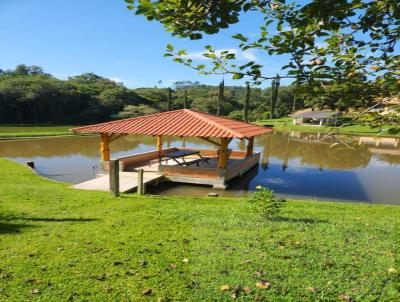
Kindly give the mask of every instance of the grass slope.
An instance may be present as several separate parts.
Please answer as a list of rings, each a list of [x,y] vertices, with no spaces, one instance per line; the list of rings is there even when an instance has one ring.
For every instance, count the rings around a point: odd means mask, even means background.
[[[73,134],[68,130],[75,126],[16,126],[0,125],[0,138],[24,137],[52,136],[69,135]]]
[[[150,197],[127,195],[112,199],[107,193],[72,190],[63,184],[50,181],[35,175],[19,164],[0,159],[0,296],[1,301],[232,301],[231,293],[236,286],[249,287],[251,292],[238,292],[237,301],[399,301],[399,262],[399,233],[400,207],[305,201],[289,201],[281,217],[273,221],[261,220],[245,199]],[[256,288],[256,282],[267,280],[270,284],[268,289]],[[221,291],[221,285],[229,285],[231,289],[226,292]]]
[[[376,127],[372,127],[368,125],[359,125],[351,125],[340,128],[339,133],[345,134],[358,135],[376,135],[388,137],[400,137],[400,128],[391,126],[383,126],[382,128]],[[273,125],[275,130],[286,131],[294,131],[315,132],[319,132],[326,133],[330,132],[335,129],[335,127],[321,126],[315,126],[293,125],[291,118],[281,118],[279,119],[267,120],[259,121],[258,124],[263,125]]]

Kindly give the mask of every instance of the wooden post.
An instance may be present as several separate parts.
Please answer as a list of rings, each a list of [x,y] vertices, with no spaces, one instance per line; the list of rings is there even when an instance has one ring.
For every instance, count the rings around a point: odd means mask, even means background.
[[[162,144],[163,144],[162,140],[162,136],[160,135],[158,135],[157,138],[157,150],[160,155],[162,151]]]
[[[103,133],[102,135],[101,133],[101,148],[100,146],[101,157],[102,161],[109,161],[110,159],[109,139],[109,137],[108,135]]]
[[[254,137],[250,137],[248,140],[247,150],[246,153],[246,157],[252,156],[253,154],[254,141]]]
[[[143,180],[143,173],[144,173],[143,169],[139,169],[138,172],[137,189],[137,193],[140,195],[144,195],[145,193],[145,186]]]
[[[218,168],[221,169],[225,169],[227,165],[228,155],[228,145],[230,140],[227,138],[221,138],[221,142],[219,151]]]
[[[118,197],[119,195],[119,160],[110,160],[110,169],[109,173],[110,187],[110,192],[114,197]]]
[[[35,165],[33,161],[27,161],[26,164],[27,166],[34,170],[35,170]]]

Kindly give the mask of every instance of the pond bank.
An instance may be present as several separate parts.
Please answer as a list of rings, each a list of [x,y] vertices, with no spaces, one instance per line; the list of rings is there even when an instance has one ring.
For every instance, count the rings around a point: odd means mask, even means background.
[[[70,125],[72,126],[16,126],[0,125],[0,139],[14,139],[37,138],[52,136],[75,136],[68,130],[77,126]],[[335,127],[320,126],[312,126],[292,125],[291,119],[285,118],[281,118],[281,119],[267,120],[260,121],[255,123],[261,125],[273,125],[274,130],[283,131],[298,131],[313,132],[328,133],[335,129]],[[381,132],[379,128],[373,128],[369,126],[361,125],[352,125],[341,128],[340,134],[356,135],[360,136],[365,135],[375,135],[381,137],[400,137],[400,128],[392,128],[393,133],[389,133],[386,131]],[[387,126],[382,128],[388,129],[391,127]]]
[[[1,201],[0,206],[0,264],[2,279],[0,300],[53,299],[66,300],[72,296],[78,300],[90,297],[94,300],[125,299],[137,301],[146,301],[159,299],[207,301],[216,300],[230,300],[231,293],[238,286],[250,288],[247,292],[239,291],[245,300],[335,300],[346,295],[353,300],[399,300],[398,288],[399,238],[400,207],[390,206],[301,201],[289,201],[281,216],[273,221],[261,221],[245,199],[173,197],[141,197],[134,195],[124,195],[119,198],[111,198],[108,193],[71,190],[64,184],[48,180],[33,174],[24,166],[0,158],[0,169],[8,172],[0,174]],[[256,284],[264,280],[270,284],[267,289],[258,288]],[[221,285],[230,285],[227,292],[221,291]]]
[[[42,126],[34,125],[19,126],[15,125],[0,125],[0,139],[17,139],[41,137],[54,136],[69,136],[73,134],[68,130],[76,126],[65,125],[61,126],[48,126],[40,125]]]
[[[400,175],[400,146],[395,139],[368,137],[346,137],[346,146],[337,138],[327,138],[323,140],[315,133],[287,132],[276,132],[256,138],[254,147],[256,152],[261,152],[260,164],[241,177],[232,180],[227,190],[218,193],[222,197],[243,197],[260,185],[270,188],[281,196],[297,199],[335,200],[375,203],[400,204],[398,182]],[[95,136],[89,137],[66,137],[0,141],[0,156],[20,162],[34,161],[37,170],[40,174],[52,179],[74,184],[95,178],[97,174],[102,174],[99,155],[99,138]],[[156,142],[155,137],[128,135],[117,140],[111,144],[112,157],[118,157],[147,152],[154,151]],[[149,189],[150,192],[162,195],[185,196],[204,196],[213,191],[211,187],[169,184],[161,186],[155,191]],[[183,139],[175,137],[169,137],[164,140],[164,148],[175,147],[184,147],[200,149],[209,149],[214,147],[198,139]],[[245,145],[239,140],[233,140],[229,147],[235,150],[245,150]]]
[[[355,135],[360,136],[371,135],[379,137],[400,137],[400,127],[386,126],[382,126],[383,131],[377,127],[374,128],[367,125],[360,125],[357,124],[341,127],[338,133],[340,134]],[[330,133],[339,127],[319,126],[297,125],[292,125],[292,119],[288,118],[278,118],[278,119],[258,121],[256,124],[263,125],[269,125],[273,126],[273,129],[280,131],[300,131],[309,132]]]

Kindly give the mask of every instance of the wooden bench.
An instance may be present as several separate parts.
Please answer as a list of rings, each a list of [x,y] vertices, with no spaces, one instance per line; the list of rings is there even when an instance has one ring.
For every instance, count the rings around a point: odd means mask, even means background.
[[[153,165],[154,164],[161,164],[161,162],[167,162],[172,159],[169,158],[157,158],[149,161],[149,166]]]
[[[191,165],[196,164],[197,167],[199,167],[199,164],[203,162],[207,163],[208,165],[209,163],[210,158],[206,157],[201,157],[203,158],[196,159],[192,161],[186,162],[186,166],[190,166]]]
[[[202,159],[202,157],[199,151],[193,150],[180,150],[178,151],[170,152],[164,155],[156,160],[149,161],[149,166],[150,166],[157,161],[158,161],[159,164],[164,161],[168,163],[168,160],[172,160],[176,162],[178,165],[183,166],[187,165],[185,158],[186,156],[197,155]],[[184,162],[179,162],[178,159],[180,159]]]

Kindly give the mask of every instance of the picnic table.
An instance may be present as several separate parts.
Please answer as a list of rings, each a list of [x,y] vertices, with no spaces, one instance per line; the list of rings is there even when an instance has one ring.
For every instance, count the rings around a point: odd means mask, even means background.
[[[201,162],[204,162],[209,163],[209,158],[205,157],[203,157],[200,153],[200,151],[194,150],[182,150],[178,151],[170,152],[163,156],[163,159],[161,157],[159,160],[160,163],[164,158],[164,160],[168,161],[169,160],[174,160],[178,165],[182,166],[186,166],[194,164],[196,164],[198,167]],[[197,159],[187,162],[185,159],[186,156],[190,156],[191,155],[195,155],[199,156],[199,159]],[[178,159],[182,159],[182,162],[178,160]]]

